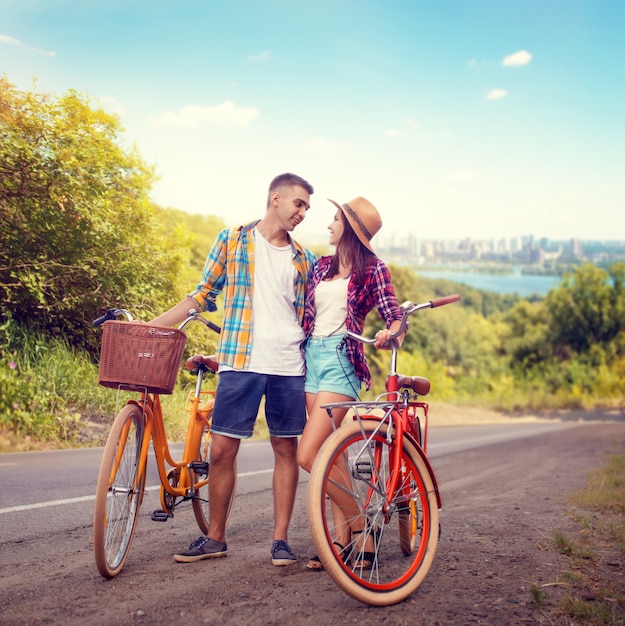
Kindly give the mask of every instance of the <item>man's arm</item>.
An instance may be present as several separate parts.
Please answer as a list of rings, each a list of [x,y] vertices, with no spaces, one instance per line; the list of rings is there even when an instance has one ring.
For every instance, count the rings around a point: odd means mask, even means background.
[[[190,309],[200,310],[196,301],[190,297],[185,297],[182,301],[175,305],[167,311],[151,320],[149,323],[153,325],[169,327],[178,325],[188,317],[188,313]]]

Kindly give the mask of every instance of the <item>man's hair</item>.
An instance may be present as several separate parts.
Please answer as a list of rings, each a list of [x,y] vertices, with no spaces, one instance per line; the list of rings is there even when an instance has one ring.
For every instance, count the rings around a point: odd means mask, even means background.
[[[269,197],[273,191],[282,186],[301,186],[311,195],[315,192],[311,184],[301,177],[295,174],[289,173],[284,173],[277,176],[270,182],[268,197],[268,205],[269,203]]]

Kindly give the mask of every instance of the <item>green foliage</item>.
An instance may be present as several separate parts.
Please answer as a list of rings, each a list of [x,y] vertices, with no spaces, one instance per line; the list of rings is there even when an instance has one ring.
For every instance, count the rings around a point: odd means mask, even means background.
[[[574,272],[565,274],[561,286],[547,294],[546,305],[550,314],[550,342],[554,351],[566,358],[572,354],[590,354],[598,348],[601,352],[623,353],[623,334],[625,330],[625,263],[619,262],[605,270],[588,263],[581,266]]]
[[[152,170],[142,162],[135,150],[124,150],[119,139],[119,120],[100,109],[91,108],[87,99],[72,91],[58,99],[34,92],[20,92],[3,77],[0,81],[0,297],[3,320],[11,318],[35,330],[42,330],[52,336],[69,337],[75,345],[96,345],[90,323],[106,306],[118,306],[141,311],[174,292],[181,259],[177,251],[177,242],[154,217],[155,213],[148,196],[153,179]]]
[[[178,275],[178,282],[182,290],[180,298],[189,292],[197,283],[200,276],[208,253],[218,234],[225,226],[223,220],[215,216],[207,216],[187,213],[183,211],[170,208],[157,210],[157,217],[170,237],[174,235],[177,241],[179,254],[184,257],[183,272]]]
[[[6,343],[0,346],[0,429],[10,432],[20,437],[62,445],[75,443],[82,414],[97,415],[107,408],[112,414],[114,402],[97,384],[97,371],[86,352],[72,348],[66,341],[27,331],[12,321],[6,323],[2,329]]]

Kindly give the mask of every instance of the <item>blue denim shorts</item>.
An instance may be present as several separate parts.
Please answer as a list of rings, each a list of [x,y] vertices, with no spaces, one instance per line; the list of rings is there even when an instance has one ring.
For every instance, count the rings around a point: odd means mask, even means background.
[[[262,397],[265,396],[265,414],[270,435],[276,437],[294,437],[300,435],[303,431],[306,419],[305,411],[304,376],[285,376],[260,374],[251,372],[231,371],[224,371],[219,374],[216,392],[211,432],[242,439],[252,436]]]
[[[361,384],[355,374],[353,366],[347,359],[344,347],[340,346],[343,339],[342,335],[319,338],[310,337],[307,341],[305,348],[306,374],[305,392],[315,394],[321,391],[328,391],[344,395],[354,399],[358,397]]]

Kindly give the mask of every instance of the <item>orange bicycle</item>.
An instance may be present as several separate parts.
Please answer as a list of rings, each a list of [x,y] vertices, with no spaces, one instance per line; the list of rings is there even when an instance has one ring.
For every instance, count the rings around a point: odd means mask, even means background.
[[[331,420],[333,408],[349,409],[353,417],[333,432],[320,449],[310,473],[307,500],[308,517],[313,543],[323,567],[342,590],[362,602],[380,606],[394,604],[407,598],[422,582],[432,563],[440,534],[439,515],[441,499],[435,475],[427,457],[428,404],[418,399],[430,393],[429,379],[418,376],[404,376],[397,373],[398,342],[391,339],[391,361],[385,392],[372,401],[355,401],[325,405]],[[420,304],[406,302],[401,305],[403,313],[400,327],[393,335],[394,339],[406,332],[409,317],[418,310],[438,307],[460,300],[460,295],[451,295]],[[348,331],[348,337],[371,345],[376,341]],[[351,537],[347,546],[337,542],[337,537]]]
[[[217,371],[218,363],[212,358],[197,366],[198,376],[195,390],[190,393],[185,407],[189,414],[187,430],[182,459],[177,462],[172,458],[165,429],[160,394],[172,394],[186,343],[186,335],[182,330],[190,321],[199,321],[219,335],[220,328],[191,309],[179,328],[153,326],[133,321],[130,313],[123,309],[111,309],[94,322],[95,327],[103,324],[103,331],[99,372],[99,384],[119,390],[137,391],[139,396],[128,400],[115,418],[104,449],[97,483],[94,513],[94,552],[97,568],[104,578],[113,578],[123,569],[134,536],[139,512],[145,491],[149,447],[152,440],[161,486],[160,492],[161,508],[152,513],[152,520],[165,522],[173,516],[175,508],[184,502],[191,502],[197,524],[203,533],[207,534],[209,518],[208,497],[210,428],[214,403],[214,391],[202,390],[203,373]],[[232,511],[236,486],[229,505],[228,520]]]

